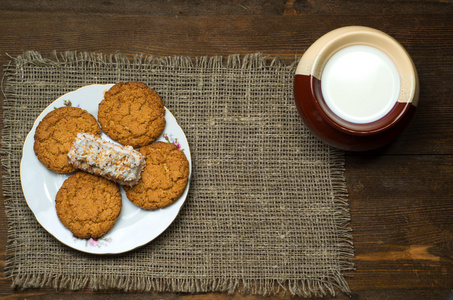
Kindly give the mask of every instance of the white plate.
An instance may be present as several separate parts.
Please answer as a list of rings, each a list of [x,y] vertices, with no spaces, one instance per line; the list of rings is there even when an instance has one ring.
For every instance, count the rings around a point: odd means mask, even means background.
[[[145,211],[132,204],[127,198],[123,189],[121,188],[123,204],[121,213],[113,228],[103,237],[97,240],[89,239],[89,240],[75,238],[71,232],[61,224],[57,216],[55,206],[55,195],[63,183],[69,176],[55,173],[49,170],[41,164],[35,155],[33,149],[35,130],[41,119],[56,107],[62,107],[70,101],[72,106],[81,107],[97,118],[98,105],[103,98],[104,93],[114,84],[94,85],[86,86],[62,96],[49,105],[40,115],[35,122],[32,129],[27,136],[24,144],[20,169],[22,187],[26,201],[39,223],[51,234],[62,243],[79,251],[96,254],[116,254],[126,252],[146,244],[153,240],[166,230],[177,216],[188,194],[191,172],[191,157],[188,143],[184,133],[177,123],[175,118],[166,108],[166,126],[164,132],[158,140],[175,143],[183,151],[189,162],[190,171],[189,176],[189,182],[182,196],[173,204],[166,208],[153,211]],[[109,141],[113,141],[102,132],[101,137]]]

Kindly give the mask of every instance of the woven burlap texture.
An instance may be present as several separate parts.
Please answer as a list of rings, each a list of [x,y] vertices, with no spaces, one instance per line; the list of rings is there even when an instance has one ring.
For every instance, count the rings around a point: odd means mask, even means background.
[[[12,287],[23,288],[50,286],[59,289],[80,289],[86,287],[97,290],[113,288],[129,291],[213,292],[238,292],[268,295],[287,292],[293,295],[312,296],[335,295],[339,291],[350,292],[344,275],[353,269],[353,246],[349,223],[349,213],[344,175],[344,157],[342,153],[322,143],[307,130],[297,113],[293,97],[293,82],[296,60],[290,64],[258,54],[190,58],[186,57],[155,57],[140,55],[128,58],[120,54],[109,55],[76,52],[54,53],[45,58],[39,53],[28,51],[12,59],[4,69],[3,87],[4,97],[4,128],[2,139],[3,186],[8,227],[8,240],[5,276],[12,279]],[[141,81],[156,89],[185,132],[191,149],[193,170],[189,195],[179,215],[167,231],[147,245],[124,254],[102,256],[83,253],[63,245],[41,227],[28,207],[22,192],[19,168],[23,143],[34,121],[44,108],[61,95],[86,85],[121,82]]]

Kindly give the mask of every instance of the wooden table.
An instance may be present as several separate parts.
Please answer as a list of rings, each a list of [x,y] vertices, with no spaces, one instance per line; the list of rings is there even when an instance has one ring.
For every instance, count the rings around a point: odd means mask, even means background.
[[[31,2],[20,0],[3,0],[0,5],[0,64],[5,64],[24,50],[35,50],[50,58],[52,50],[59,52],[71,50],[107,53],[119,52],[129,56],[139,53],[158,56],[181,55],[189,56],[243,54],[258,52],[280,57],[288,62],[301,55],[319,37],[330,30],[347,25],[362,25],[379,29],[393,36],[404,46],[412,57],[419,72],[420,84],[420,104],[412,123],[395,142],[385,148],[366,154],[346,153],[346,173],[355,250],[356,269],[348,280],[355,299],[447,299],[453,288],[453,34],[453,4],[452,0],[384,1],[364,0],[360,1],[320,0],[289,1],[279,0],[224,1],[132,1],[116,0],[95,2],[88,0],[57,2],[41,0]],[[118,294],[114,291],[94,292],[86,290],[76,292],[58,291],[47,288],[21,291],[10,289],[10,280],[0,278],[0,296],[10,299],[20,298],[73,299],[83,296],[92,299],[110,297],[120,299],[142,298],[140,294]],[[220,294],[194,295],[148,293],[149,299],[230,299],[232,295]],[[0,218],[0,263],[4,266],[7,226],[2,196]],[[251,295],[233,295],[241,299],[259,299]],[[338,299],[349,299],[344,295],[339,295]]]

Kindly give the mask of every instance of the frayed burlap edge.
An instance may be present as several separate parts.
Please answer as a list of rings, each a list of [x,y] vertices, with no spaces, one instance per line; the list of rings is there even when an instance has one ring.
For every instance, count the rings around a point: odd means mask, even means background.
[[[4,268],[4,278],[11,278],[14,272],[15,256],[14,254],[21,249],[17,247],[14,235],[14,229],[16,225],[16,220],[12,217],[14,212],[14,203],[11,198],[14,197],[13,189],[15,185],[11,175],[12,165],[15,163],[12,158],[12,142],[10,139],[12,128],[9,124],[6,124],[4,116],[3,119],[2,142],[0,151],[2,170],[2,186],[3,194],[5,198],[4,202],[6,219],[8,224],[7,239],[7,243],[5,251],[6,258]],[[15,101],[14,94],[13,85],[9,84],[13,79],[15,67],[12,60],[4,67],[4,71],[1,82],[1,90],[4,98],[3,109],[6,110],[9,105],[9,101]],[[15,287],[13,283],[11,287]]]
[[[335,196],[335,208],[337,232],[341,241],[339,262],[341,270],[335,270],[327,277],[295,280],[259,279],[186,279],[164,278],[134,278],[130,276],[82,276],[76,277],[58,276],[54,274],[23,274],[14,269],[15,253],[20,251],[15,242],[14,233],[15,220],[10,216],[14,209],[12,198],[14,194],[12,190],[14,184],[10,171],[14,162],[11,158],[11,141],[7,140],[13,128],[5,123],[2,135],[1,161],[3,169],[3,193],[5,197],[5,208],[8,224],[8,233],[4,277],[12,279],[12,287],[25,289],[30,288],[51,287],[59,290],[63,289],[76,290],[87,288],[94,290],[117,289],[127,291],[140,291],[202,293],[209,292],[248,293],[266,296],[282,293],[289,293],[294,296],[312,297],[335,296],[338,290],[347,294],[352,293],[343,273],[354,270],[354,253],[352,235],[349,225],[350,219],[347,188],[344,178],[344,153],[331,147],[331,179],[333,192]],[[5,66],[1,86],[4,97],[4,112],[13,105],[17,96],[13,88],[14,76],[17,69],[24,65],[49,66],[79,66],[96,68],[108,65],[115,65],[124,68],[147,68],[151,69],[163,67],[190,68],[194,67],[247,69],[256,68],[271,68],[294,72],[298,57],[288,66],[278,57],[272,59],[260,53],[255,53],[242,56],[238,54],[226,56],[206,56],[193,58],[177,56],[160,57],[136,55],[131,59],[119,53],[109,55],[96,53],[68,51],[63,53],[53,52],[53,59],[44,58],[38,51],[27,51],[16,58],[12,57],[10,62]]]
[[[128,276],[120,277],[114,277],[107,275],[86,277],[80,277],[54,276],[53,274],[31,275],[23,275],[15,277],[13,282],[12,287],[20,287],[23,289],[49,287],[59,290],[67,289],[70,290],[79,290],[85,288],[97,291],[112,289],[122,290],[126,292],[160,292],[197,293],[222,292],[232,294],[236,292],[244,294],[251,294],[265,296],[269,296],[289,293],[293,296],[314,297],[335,296],[338,289],[350,295],[349,287],[343,276],[338,271],[335,276],[318,280],[313,279],[299,280],[247,279],[179,279],[157,278],[132,278]],[[335,283],[330,281],[335,279]]]
[[[172,56],[160,57],[138,54],[130,58],[120,53],[110,54],[91,53],[87,52],[68,51],[60,53],[54,51],[51,58],[46,58],[36,51],[27,51],[15,58],[8,55],[11,59],[9,65],[13,64],[18,67],[27,65],[44,66],[52,66],[61,67],[78,66],[86,68],[91,68],[104,67],[107,65],[116,66],[120,66],[125,69],[138,69],[142,68],[153,69],[157,69],[161,67],[184,68],[200,68],[211,69],[223,68],[245,70],[256,68],[289,69],[293,69],[297,64],[298,57],[295,57],[293,62],[289,64],[285,64],[279,56],[272,58],[268,55],[260,53],[247,54],[247,55],[234,54],[227,56],[202,56],[193,58],[186,56]]]

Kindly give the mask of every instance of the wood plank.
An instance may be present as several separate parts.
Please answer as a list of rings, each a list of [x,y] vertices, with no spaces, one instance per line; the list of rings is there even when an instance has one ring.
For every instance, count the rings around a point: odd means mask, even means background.
[[[357,269],[354,273],[354,277],[349,281],[352,289],[363,289],[372,285],[375,289],[388,288],[395,289],[413,287],[431,288],[438,287],[449,288],[453,286],[453,220],[451,216],[453,212],[453,187],[451,183],[453,176],[453,155],[442,156],[378,156],[346,157],[346,176],[350,202],[351,225],[353,232]]]
[[[442,14],[452,10],[451,4],[447,1],[435,0],[401,1],[396,2],[392,1],[364,0],[360,1],[360,6],[355,0],[335,1],[315,1],[275,0],[221,1],[199,0],[194,4],[189,1],[181,0],[166,1],[164,5],[158,1],[137,0],[133,1],[115,0],[96,2],[88,0],[79,0],[76,5],[71,1],[54,1],[38,0],[34,1],[20,0],[3,0],[1,4],[0,9],[13,11],[50,12],[61,12],[82,13],[87,12],[109,14],[121,14],[171,16],[208,16],[231,15],[268,15],[291,14],[318,15],[367,15],[371,12],[375,15],[402,14]]]
[[[49,300],[74,299],[95,300],[103,300],[107,299],[118,300],[144,299],[151,300],[232,300],[230,299],[246,300],[263,299],[262,297],[247,295],[236,294],[232,295],[216,293],[200,294],[195,295],[185,294],[157,293],[128,293],[111,291],[109,292],[82,292],[70,293],[63,291],[57,292],[53,290],[39,289],[35,289],[31,291],[17,291],[15,295],[8,295],[1,299],[7,300],[18,299],[32,299],[36,300],[40,299]],[[433,299],[448,299],[452,294],[451,289],[423,290],[418,289],[412,290],[378,290],[364,291],[359,294],[353,292],[351,296],[340,294],[334,298],[338,300],[371,299],[422,299],[426,300]],[[295,297],[291,297],[287,295],[278,295],[276,296],[267,296],[264,299],[269,300],[305,300],[308,298]]]
[[[247,16],[191,17],[187,16],[170,19],[159,16],[100,15],[92,14],[44,13],[27,12],[20,13],[3,11],[0,26],[2,37],[1,54],[8,53],[15,56],[26,50],[36,50],[46,54],[54,50],[60,52],[69,50],[88,51],[96,51],[104,53],[120,52],[130,56],[139,53],[163,56],[168,55],[187,55],[191,56],[241,54],[260,52],[274,56],[279,56],[288,61],[293,61],[296,56],[301,56],[310,45],[323,34],[335,28],[350,25],[361,25],[383,30],[397,39],[415,59],[430,57],[433,61],[446,56],[453,56],[453,47],[451,43],[453,32],[449,15],[439,15],[433,16],[421,15],[351,16],[347,18],[336,16],[325,19],[315,16]]]

